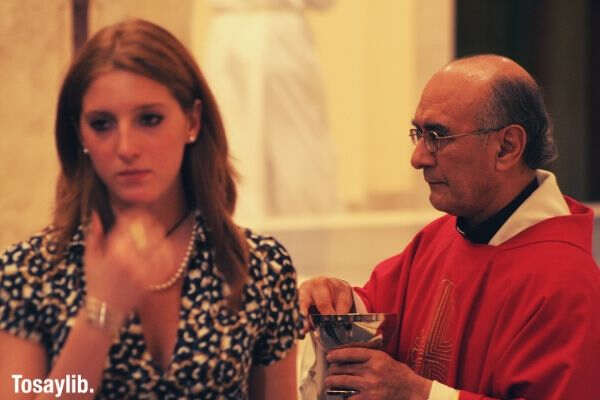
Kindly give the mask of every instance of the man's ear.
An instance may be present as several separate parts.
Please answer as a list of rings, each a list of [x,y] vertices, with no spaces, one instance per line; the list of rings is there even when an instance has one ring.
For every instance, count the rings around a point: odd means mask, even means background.
[[[527,143],[527,134],[524,128],[519,125],[514,124],[506,127],[499,132],[497,138],[499,142],[498,150],[496,154],[496,168],[500,171],[505,171],[510,169],[521,162],[523,153]]]

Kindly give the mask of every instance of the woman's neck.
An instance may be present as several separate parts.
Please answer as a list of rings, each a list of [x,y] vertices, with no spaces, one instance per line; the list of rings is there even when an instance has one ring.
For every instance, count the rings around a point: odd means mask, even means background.
[[[127,204],[116,201],[111,201],[112,210],[117,220],[121,213],[133,211],[138,212],[142,212],[149,215],[153,218],[164,228],[165,232],[171,233],[177,229],[187,217],[190,212],[183,189],[181,186],[171,194],[151,203],[143,203]]]

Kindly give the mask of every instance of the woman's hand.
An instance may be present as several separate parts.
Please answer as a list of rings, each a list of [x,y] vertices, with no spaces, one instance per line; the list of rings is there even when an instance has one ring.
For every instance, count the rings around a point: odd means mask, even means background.
[[[108,307],[124,316],[138,305],[147,286],[161,281],[168,276],[173,269],[172,265],[173,261],[172,252],[162,227],[155,219],[145,212],[135,210],[120,212],[114,227],[109,233],[104,234],[99,216],[93,211],[87,235],[84,262],[87,285],[87,295],[107,303]]]

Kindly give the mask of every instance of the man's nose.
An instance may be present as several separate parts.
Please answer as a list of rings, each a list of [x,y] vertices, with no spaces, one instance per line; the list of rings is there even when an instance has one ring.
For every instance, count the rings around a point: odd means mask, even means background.
[[[436,160],[434,154],[428,150],[423,139],[420,139],[416,144],[411,157],[411,165],[416,169],[420,169],[431,166],[435,165]]]

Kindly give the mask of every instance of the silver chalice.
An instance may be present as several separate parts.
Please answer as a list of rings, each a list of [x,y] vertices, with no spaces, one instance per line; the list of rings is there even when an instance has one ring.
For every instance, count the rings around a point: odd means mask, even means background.
[[[397,335],[397,314],[389,313],[349,313],[347,314],[311,314],[310,319],[314,330],[313,335],[320,346],[326,351],[346,347],[364,347],[378,349],[385,349],[389,340]],[[333,388],[326,391],[327,396],[339,396],[345,399],[357,393],[355,389],[343,388]]]

